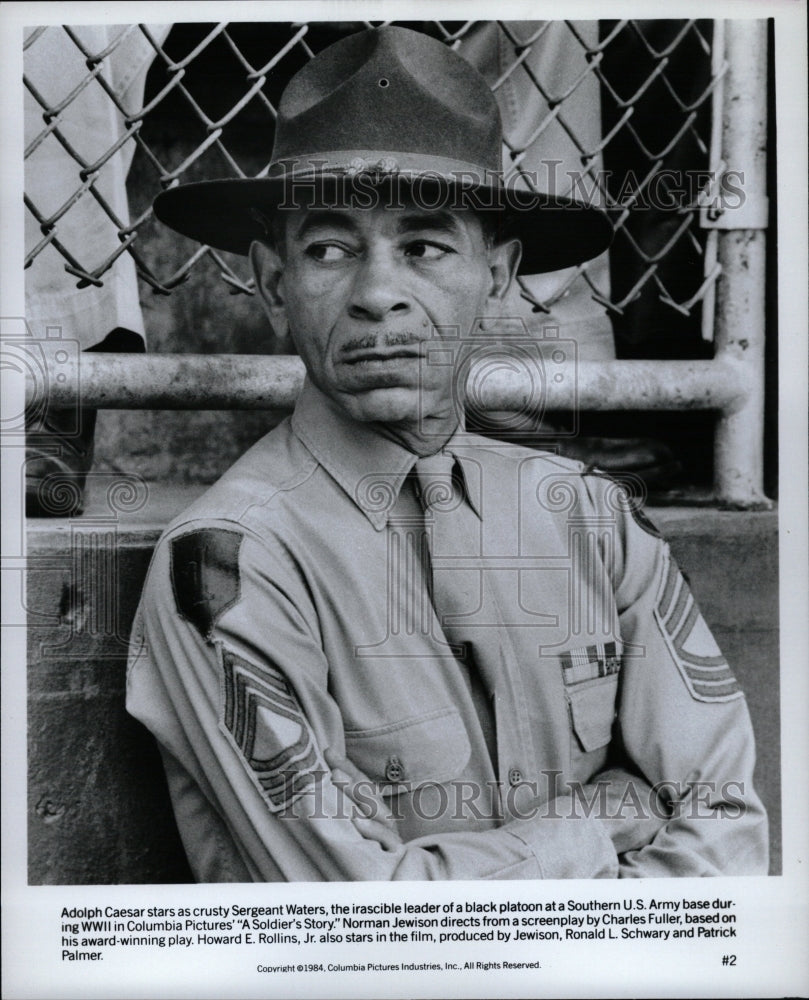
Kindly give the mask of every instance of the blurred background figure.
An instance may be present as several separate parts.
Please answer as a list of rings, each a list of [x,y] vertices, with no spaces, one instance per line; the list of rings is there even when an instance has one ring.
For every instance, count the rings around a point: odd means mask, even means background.
[[[130,223],[125,180],[135,151],[134,127],[127,125],[122,109],[135,116],[141,111],[146,73],[156,53],[139,29],[120,25],[93,25],[70,28],[52,26],[30,30],[25,38],[24,67],[25,178],[26,318],[30,335],[37,341],[56,336],[85,350],[135,352],[144,350],[144,331],[134,259],[124,250],[122,232]],[[81,513],[85,480],[93,457],[95,411],[82,408],[68,411],[48,406],[27,424],[26,510],[29,517]],[[154,37],[162,41],[171,26],[150,26]],[[113,265],[97,280],[92,275],[114,257]]]
[[[497,96],[504,127],[504,170],[512,182],[559,194],[592,195],[598,205],[606,206],[602,141],[601,84],[587,55],[599,47],[599,23],[595,21],[509,21],[475,23],[462,39],[459,51],[482,72]],[[617,357],[613,325],[601,300],[610,300],[610,250],[583,267],[575,267],[545,275],[533,276],[525,280],[523,294],[515,287],[504,307],[504,316],[521,318],[530,333],[541,339],[544,331],[557,330],[561,340],[573,340],[578,361],[608,361]],[[556,451],[611,473],[634,473],[651,489],[665,485],[680,468],[668,446],[663,442],[633,435],[615,437],[576,433],[579,427],[565,428],[553,420],[538,422],[533,439],[520,430],[521,442]],[[508,414],[496,415],[507,436]],[[530,302],[526,291],[542,308]]]

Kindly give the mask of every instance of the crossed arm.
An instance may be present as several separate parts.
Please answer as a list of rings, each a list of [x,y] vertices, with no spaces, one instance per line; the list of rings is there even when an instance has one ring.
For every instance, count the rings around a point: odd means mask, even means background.
[[[627,767],[595,776],[606,785],[603,811],[577,810],[570,794],[555,812],[566,818],[550,819],[542,812],[489,829],[460,829],[404,841],[388,815],[388,804],[346,755],[341,712],[329,691],[328,662],[292,596],[292,583],[268,575],[259,553],[244,547],[241,600],[204,634],[177,610],[170,588],[167,545],[157,551],[138,618],[144,644],[131,663],[128,682],[128,709],[151,729],[161,745],[178,822],[195,876],[201,881],[234,880],[278,881],[589,878],[760,872],[766,865],[766,819],[751,787],[739,815],[738,801],[728,801],[726,781],[695,795],[688,779],[749,777],[752,767],[752,742],[743,698],[711,705],[694,700],[668,662],[662,637],[656,672],[641,664],[627,665],[618,716]],[[255,639],[267,620],[272,608],[273,657]],[[238,727],[228,714],[237,695],[251,702]],[[674,775],[684,783],[674,793],[667,787],[651,788]],[[652,613],[635,602],[626,609],[626,618]],[[656,804],[639,813],[627,801]],[[590,784],[582,790],[588,800],[597,792]]]

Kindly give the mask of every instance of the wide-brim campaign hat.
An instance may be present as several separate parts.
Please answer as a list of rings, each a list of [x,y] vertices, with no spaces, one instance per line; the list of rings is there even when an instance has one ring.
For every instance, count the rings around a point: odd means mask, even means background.
[[[552,192],[535,191],[504,179],[502,164],[502,126],[498,105],[487,83],[474,67],[444,44],[420,32],[389,26],[359,32],[337,41],[308,62],[289,82],[279,102],[270,164],[262,177],[212,180],[179,185],[160,194],[153,205],[158,218],[176,231],[220,250],[246,255],[253,240],[267,236],[267,220],[276,212],[300,206],[369,207],[373,204],[400,204],[404,192],[411,201],[428,209],[469,207],[490,214],[499,237],[518,237],[524,245],[520,272],[530,274],[555,270],[588,260],[607,248],[614,232],[604,210]]]

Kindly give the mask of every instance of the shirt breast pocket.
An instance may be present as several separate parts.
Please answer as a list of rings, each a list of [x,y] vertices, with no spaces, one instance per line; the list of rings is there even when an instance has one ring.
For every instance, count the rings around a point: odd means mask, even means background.
[[[569,650],[561,655],[562,668],[566,698],[569,706],[571,726],[576,739],[571,748],[574,754],[591,754],[608,745],[611,741],[616,712],[616,703],[621,662],[621,648],[617,641]]]
[[[616,713],[615,709],[618,681],[617,675],[606,679],[587,682],[567,690],[567,696],[570,708],[572,727],[582,751],[589,753],[607,745],[610,741]]]
[[[345,731],[346,755],[368,778],[377,783],[381,792],[386,795],[397,794],[425,784],[443,784],[457,778],[467,765],[471,751],[469,740],[462,718],[455,707],[447,707],[424,715],[395,722],[374,729]]]

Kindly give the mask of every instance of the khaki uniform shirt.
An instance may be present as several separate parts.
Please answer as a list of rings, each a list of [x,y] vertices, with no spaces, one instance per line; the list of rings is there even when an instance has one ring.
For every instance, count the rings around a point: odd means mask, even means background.
[[[177,820],[195,877],[201,881],[561,878],[766,873],[767,819],[752,786],[753,738],[744,698],[663,542],[614,482],[555,456],[458,432],[450,442],[476,529],[466,562],[465,657],[448,642],[431,603],[429,557],[417,542],[425,521],[408,476],[416,457],[369,427],[352,422],[307,382],[294,414],[249,450],[220,481],[167,529],[156,549],[137,616],[128,679],[128,709],[155,734],[163,755]],[[587,787],[614,767],[654,788],[668,820],[649,845],[617,857],[604,819],[566,795],[571,781]],[[395,818],[396,843],[382,843],[372,835],[326,761],[325,751],[353,762]]]

